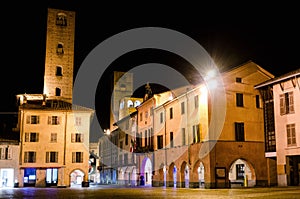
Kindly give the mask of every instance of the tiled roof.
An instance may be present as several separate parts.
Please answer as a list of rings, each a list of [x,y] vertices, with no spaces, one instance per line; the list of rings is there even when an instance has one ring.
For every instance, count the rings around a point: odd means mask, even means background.
[[[32,109],[51,110],[70,110],[89,111],[93,111],[92,109],[85,107],[77,105],[61,100],[52,99],[50,100],[46,100],[46,102],[43,106],[43,102],[42,100],[38,100],[26,101],[28,102],[23,104],[22,103],[21,108],[28,109]]]
[[[259,88],[270,85],[284,81],[290,78],[292,78],[300,75],[300,68],[295,70],[294,70],[277,77],[274,78],[261,83],[255,86],[255,88]]]

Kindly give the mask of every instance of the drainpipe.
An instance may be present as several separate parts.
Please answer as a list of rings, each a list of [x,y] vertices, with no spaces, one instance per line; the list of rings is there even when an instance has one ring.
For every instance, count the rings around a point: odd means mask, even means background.
[[[164,146],[165,154],[165,165],[167,168],[167,153],[166,142],[167,144],[166,139],[166,108],[164,104],[163,103],[164,113],[164,127],[165,141],[165,148]]]

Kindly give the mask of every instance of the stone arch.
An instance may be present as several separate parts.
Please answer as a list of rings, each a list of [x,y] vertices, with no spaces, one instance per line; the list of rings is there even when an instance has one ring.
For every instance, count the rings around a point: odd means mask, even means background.
[[[131,173],[131,185],[137,186],[138,179],[137,170],[135,167],[133,167]]]
[[[187,188],[189,187],[190,175],[190,171],[189,171],[190,169],[187,163],[188,162],[183,161],[182,165],[181,163],[180,172],[180,187],[184,187]]]
[[[140,175],[141,185],[152,185],[152,161],[149,159],[151,158],[145,157],[142,162]]]
[[[192,187],[203,188],[205,187],[205,167],[203,162],[199,160],[194,164],[192,171],[191,177],[191,181]]]
[[[247,159],[239,158],[232,162],[230,165],[228,173],[228,178],[231,184],[231,187],[240,186],[254,187],[256,184],[256,176],[255,169],[251,163],[252,162],[245,160]]]
[[[87,174],[79,168],[78,168],[71,170],[71,172],[69,173],[70,179],[70,185],[71,187],[76,186],[81,186],[83,181],[84,181],[84,178]]]
[[[175,188],[176,184],[176,183],[173,182],[177,182],[177,168],[175,164],[176,163],[171,163],[169,167],[167,181],[167,186],[172,187],[174,186]]]

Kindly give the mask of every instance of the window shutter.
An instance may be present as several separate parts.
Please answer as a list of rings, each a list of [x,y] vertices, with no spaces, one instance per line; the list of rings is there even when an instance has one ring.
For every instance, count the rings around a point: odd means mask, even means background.
[[[71,136],[71,142],[74,143],[75,141],[75,133],[72,133]]]
[[[84,134],[82,132],[80,135],[80,142],[84,142]]]
[[[50,153],[48,152],[46,152],[46,163],[49,163],[49,159]]]
[[[27,163],[28,161],[28,152],[24,152],[24,163]]]
[[[5,157],[5,148],[0,148],[1,159],[4,159]]]
[[[35,164],[36,160],[36,152],[33,152],[33,161]]]
[[[290,112],[294,112],[294,105],[293,92],[289,92],[289,108]]]
[[[50,116],[48,116],[48,124],[51,125],[51,121],[52,117]]]
[[[8,147],[8,154],[7,155],[8,159],[12,159],[12,147]]]
[[[75,163],[76,161],[76,152],[72,152],[72,163]]]
[[[55,161],[57,164],[58,160],[58,152],[55,152]]]
[[[25,133],[25,142],[29,142],[29,133]]]
[[[26,118],[26,124],[30,124],[30,115],[27,115]]]
[[[39,142],[39,133],[36,133],[36,142]]]
[[[284,94],[281,94],[280,97],[280,115],[281,115],[285,114],[285,110],[284,105],[285,104],[284,99]]]
[[[37,119],[36,124],[39,124],[40,123],[39,118],[41,117],[37,116],[36,119],[36,121]]]
[[[83,160],[83,152],[80,152],[80,161],[82,164]]]
[[[291,125],[292,128],[291,129],[292,144],[296,144],[296,138],[295,125]]]

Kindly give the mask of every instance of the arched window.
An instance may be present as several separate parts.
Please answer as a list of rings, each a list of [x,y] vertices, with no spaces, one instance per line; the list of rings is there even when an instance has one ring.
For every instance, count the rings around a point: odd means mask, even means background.
[[[142,103],[138,100],[137,99],[134,103],[134,107],[136,107],[140,105]]]
[[[67,26],[67,15],[64,13],[58,13],[56,17],[56,25],[61,26]]]
[[[127,103],[127,107],[133,107],[133,102],[130,100],[128,100]]]
[[[125,91],[126,89],[126,85],[125,84],[121,84],[120,87],[121,91]]]
[[[61,89],[57,87],[55,90],[55,96],[61,96]]]
[[[58,43],[57,48],[57,54],[64,54],[64,50],[63,45],[62,43]]]

